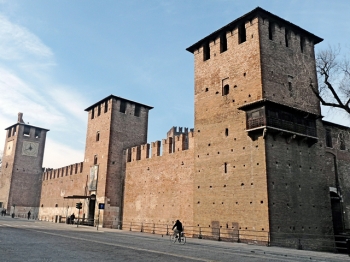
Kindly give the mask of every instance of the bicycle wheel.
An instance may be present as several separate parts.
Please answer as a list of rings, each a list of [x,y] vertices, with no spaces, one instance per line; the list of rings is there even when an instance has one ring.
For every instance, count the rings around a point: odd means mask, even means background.
[[[172,235],[171,233],[170,238],[171,243],[175,243],[177,241],[177,237],[176,239],[173,233]]]
[[[182,245],[186,243],[186,236],[185,238],[184,234],[181,234],[180,240],[180,244],[182,244]]]

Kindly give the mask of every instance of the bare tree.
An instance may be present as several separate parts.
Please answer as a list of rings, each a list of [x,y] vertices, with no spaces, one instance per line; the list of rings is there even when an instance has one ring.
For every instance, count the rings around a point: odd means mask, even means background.
[[[332,48],[334,47],[330,47],[326,50],[320,51],[316,56],[316,68],[318,76],[318,91],[316,85],[310,81],[310,87],[323,106],[327,106],[344,110],[350,115],[350,61],[345,57],[340,56],[340,47]]]

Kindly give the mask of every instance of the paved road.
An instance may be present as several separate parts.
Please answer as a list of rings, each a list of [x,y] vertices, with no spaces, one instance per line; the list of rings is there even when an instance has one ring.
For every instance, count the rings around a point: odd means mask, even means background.
[[[187,239],[186,245],[174,244],[170,243],[169,237],[142,233],[100,228],[98,232],[94,227],[77,227],[72,225],[58,224],[48,222],[20,219],[13,219],[9,217],[0,217],[0,261],[108,261],[207,261],[332,261],[341,261],[350,260],[347,255],[317,252],[271,247],[255,246],[238,243],[232,243],[193,239]]]

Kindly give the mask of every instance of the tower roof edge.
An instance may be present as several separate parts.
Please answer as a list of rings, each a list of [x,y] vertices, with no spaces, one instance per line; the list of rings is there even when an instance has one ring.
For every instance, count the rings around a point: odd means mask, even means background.
[[[228,24],[219,29],[205,37],[186,49],[188,51],[192,53],[197,49],[205,42],[209,41],[214,40],[225,30],[233,30],[236,26],[240,24],[243,19],[247,19],[248,20],[259,15],[269,17],[273,19],[291,27],[296,31],[302,32],[304,34],[313,39],[315,44],[319,43],[323,41],[323,39],[294,24],[282,18],[267,11],[260,7],[258,7],[240,17],[234,20]]]
[[[122,100],[136,104],[140,105],[149,109],[153,109],[153,107],[147,105],[134,101],[120,97],[116,96],[112,94],[104,98],[90,106],[85,109],[84,111],[89,111],[90,109],[103,102],[110,99],[110,98],[114,98]]]

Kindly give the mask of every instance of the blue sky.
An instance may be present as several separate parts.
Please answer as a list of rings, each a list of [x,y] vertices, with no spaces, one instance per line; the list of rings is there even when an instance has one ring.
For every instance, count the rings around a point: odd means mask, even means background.
[[[4,148],[5,128],[17,122],[17,112],[24,112],[24,121],[34,125],[50,129],[47,137],[44,166],[55,168],[83,161],[87,120],[87,114],[84,109],[103,98],[112,94],[155,107],[150,112],[148,142],[164,139],[167,131],[173,126],[194,127],[193,105],[194,67],[192,54],[185,49],[212,32],[259,6],[295,24],[324,39],[317,47],[315,51],[340,44],[344,52],[349,51],[350,21],[348,17],[350,13],[350,2],[346,0],[292,0],[288,1],[266,0],[247,0],[243,1],[223,0],[127,0],[94,0],[0,0],[0,151]],[[325,119],[345,125],[349,125],[349,120],[346,115],[324,111]]]

